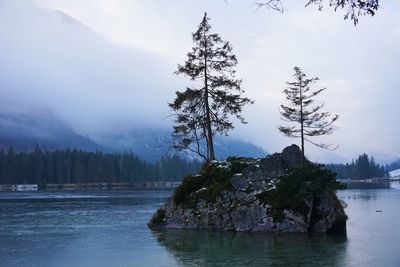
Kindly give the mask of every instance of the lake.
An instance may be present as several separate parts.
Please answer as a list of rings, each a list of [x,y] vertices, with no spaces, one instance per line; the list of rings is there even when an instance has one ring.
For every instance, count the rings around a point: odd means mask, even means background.
[[[162,232],[151,232],[146,225],[152,213],[171,195],[172,191],[102,191],[62,192],[0,192],[0,266],[49,266],[53,267],[68,266],[252,266],[400,266],[400,234],[398,230],[400,219],[400,186],[392,183],[393,189],[345,190],[338,192],[339,197],[347,203],[346,213],[349,217],[346,234],[335,235],[315,234],[262,234],[178,231]]]

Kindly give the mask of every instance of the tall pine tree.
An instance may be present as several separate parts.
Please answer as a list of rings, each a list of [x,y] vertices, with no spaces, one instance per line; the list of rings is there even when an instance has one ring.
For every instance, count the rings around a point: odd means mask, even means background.
[[[320,79],[318,77],[309,79],[306,76],[299,67],[295,67],[294,82],[287,82],[288,87],[283,91],[285,94],[289,105],[281,105],[281,110],[282,120],[296,123],[296,126],[280,126],[279,131],[288,137],[301,139],[302,161],[304,166],[304,141],[307,141],[312,144],[325,149],[332,149],[332,146],[322,143],[318,143],[311,141],[310,137],[312,137],[332,134],[334,129],[332,125],[339,117],[338,115],[327,112],[322,112],[323,104],[319,105],[312,105],[315,97],[327,88],[325,88],[314,90],[311,89],[311,85]]]
[[[243,106],[254,102],[248,98],[242,97],[241,80],[236,78],[234,68],[237,64],[236,56],[232,52],[232,48],[229,42],[223,41],[219,35],[211,32],[211,27],[206,13],[196,32],[191,35],[195,46],[192,49],[187,55],[187,59],[183,65],[178,65],[178,69],[175,73],[187,76],[193,81],[195,81],[195,85],[191,87],[187,87],[185,91],[181,92],[176,92],[176,99],[168,105],[176,114],[173,136],[175,141],[174,147],[179,150],[188,150],[196,153],[206,160],[215,160],[215,155],[213,137],[216,133],[226,134],[234,128],[229,116],[234,116],[243,123],[246,123],[241,114]],[[201,147],[205,142],[206,148],[205,153]]]

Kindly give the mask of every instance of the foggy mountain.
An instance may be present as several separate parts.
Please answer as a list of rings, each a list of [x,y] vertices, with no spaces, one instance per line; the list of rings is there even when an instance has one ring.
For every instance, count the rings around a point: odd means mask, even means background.
[[[138,125],[155,126],[166,125],[170,122],[164,118],[168,108],[166,103],[180,86],[171,82],[172,72],[176,65],[165,61],[160,56],[136,49],[125,48],[105,40],[81,23],[62,12],[45,9],[32,0],[0,0],[0,89],[2,106],[12,106],[15,110],[27,106],[51,110],[77,132],[84,135],[112,128],[117,132],[124,128],[129,129]]]
[[[127,33],[128,38],[169,44],[181,58],[171,58],[139,49],[140,45],[125,47],[107,40],[76,19],[63,12],[51,10],[43,7],[33,0],[0,0],[0,106],[17,110],[29,107],[49,110],[81,136],[125,135],[132,129],[171,129],[167,103],[174,98],[174,92],[193,84],[172,74],[190,46],[189,32],[182,39],[187,27],[180,28],[178,34],[172,38],[170,32],[178,32],[178,29],[157,35],[164,27],[158,27],[157,23],[163,23],[166,17],[156,18],[150,32],[141,17],[134,13],[134,27],[145,33],[145,37]],[[382,125],[397,125],[395,115],[383,124],[384,114],[396,114],[394,110],[396,96],[395,65],[391,60],[382,62],[369,70],[370,74],[386,65],[393,66],[378,75],[381,81],[387,81],[385,97],[380,101],[367,102],[383,94],[384,90],[374,90],[378,85],[368,81],[370,95],[366,94],[353,105],[341,106],[341,98],[357,99],[364,85],[360,81],[373,75],[362,75],[354,81],[346,75],[355,67],[348,63],[349,70],[338,67],[342,72],[337,73],[326,85],[335,97],[331,96],[332,110],[337,110],[341,116],[338,132],[331,141],[341,146],[336,153],[315,150],[311,146],[307,151],[309,157],[320,162],[348,162],[352,156],[365,152],[375,156],[379,163],[388,163],[398,158],[396,143],[397,129]],[[248,140],[261,144],[272,152],[299,140],[286,140],[277,133],[276,126],[280,124],[277,108],[282,86],[287,79],[288,62],[292,62],[292,54],[285,49],[278,53],[287,55],[284,59],[272,53],[269,58],[274,70],[270,76],[261,74],[259,66],[267,61],[257,54],[274,44],[255,39],[254,35],[238,36],[237,31],[230,35],[227,29],[226,34],[232,41],[238,54],[246,90],[250,96],[257,100],[246,116],[249,122],[245,130],[238,129],[239,134],[246,136]],[[276,45],[288,41],[283,35],[274,33],[282,31],[268,27],[257,27],[258,36],[269,39],[277,38]],[[304,43],[296,62],[315,62],[306,67],[311,71],[313,65],[320,66],[308,51],[314,51]],[[391,51],[389,56],[382,55],[380,59],[393,59],[394,36],[386,34],[386,40],[382,41],[379,51]],[[370,126],[363,131],[366,137],[350,141],[349,136],[365,136],[359,133],[361,126]],[[348,55],[337,56],[332,54],[333,62],[339,61],[341,67]],[[333,71],[321,69],[321,78],[326,79]],[[366,59],[359,51],[356,62]],[[333,49],[331,38],[324,49]],[[371,126],[370,121],[381,122],[381,126]],[[240,43],[252,37],[251,45]],[[215,24],[223,24],[225,20],[219,21],[216,15]],[[271,123],[255,125],[262,120]],[[360,89],[348,90],[357,84]],[[352,46],[358,47],[358,41],[353,41]],[[376,138],[374,132],[386,138]],[[352,27],[350,32],[346,32],[349,36],[354,34]],[[359,26],[356,32],[365,32]],[[258,90],[268,95],[258,95]],[[371,47],[365,47],[365,51],[371,51]],[[95,11],[84,11],[96,15]],[[378,141],[366,143],[374,138]],[[188,41],[188,48],[182,40]],[[279,82],[273,77],[281,77]],[[385,103],[384,108],[378,103]],[[258,19],[251,23],[259,23]],[[177,46],[173,46],[176,38]],[[190,24],[197,25],[191,20]]]
[[[131,150],[142,158],[148,161],[154,161],[165,155],[169,155],[177,153],[172,147],[173,141],[171,135],[172,129],[162,128],[143,128],[130,130],[123,133],[93,137],[96,142],[105,146],[110,147],[117,151],[122,152],[128,149]],[[216,136],[214,145],[217,159],[224,159],[230,156],[264,157],[267,155],[267,152],[261,148],[251,143],[229,137],[221,136]],[[182,157],[190,159],[199,159],[198,156],[190,152],[183,152],[178,153]]]
[[[65,13],[44,8],[32,0],[0,0],[0,107],[7,109],[12,109],[16,115],[20,110],[47,110],[67,128],[63,132],[66,136],[60,139],[60,144],[48,141],[48,147],[65,147],[65,144],[91,150],[100,147],[108,147],[113,150],[122,151],[131,149],[151,160],[157,155],[168,153],[169,147],[164,145],[170,141],[168,132],[171,128],[167,103],[173,99],[175,91],[185,88],[188,84],[172,74],[176,68],[176,62],[169,62],[162,56],[138,49],[124,47],[107,41],[83,24]],[[230,139],[218,138],[215,148],[222,153],[220,159],[229,153],[256,156],[264,153],[257,147],[241,145],[241,141]],[[345,162],[349,160],[336,153],[322,152],[316,160],[320,162]],[[19,147],[29,147],[35,142],[44,143],[39,137],[30,138],[27,133]],[[9,134],[3,134],[1,143],[17,144],[17,140],[22,139]],[[38,116],[29,120],[40,121],[41,112],[33,111],[31,115]],[[368,152],[380,158],[387,158],[374,151]],[[286,140],[288,145],[298,140]],[[260,136],[260,132],[255,132],[254,136]],[[81,142],[87,144],[78,146]]]
[[[7,150],[11,145],[18,151],[26,151],[33,150],[36,145],[38,145],[43,149],[51,150],[60,149],[79,149],[87,151],[94,151],[98,150],[107,151],[111,151],[97,144],[89,138],[76,133],[67,125],[50,113],[45,111],[33,111],[29,114],[25,114],[21,112],[17,113],[10,113],[0,112],[0,149]]]
[[[0,148],[6,150],[11,146],[20,151],[26,151],[33,150],[37,143],[41,148],[50,150],[61,149],[78,149],[86,151],[121,152],[131,151],[142,159],[148,161],[154,162],[164,155],[171,155],[176,153],[171,147],[172,142],[170,130],[161,128],[146,128],[132,130],[122,133],[99,136],[93,139],[77,134],[74,130],[61,120],[46,110],[37,111],[30,110],[29,113],[2,111],[0,114]],[[267,154],[264,150],[252,144],[229,138],[216,138],[215,146],[217,150],[217,158],[224,159],[231,155],[243,156],[262,157]],[[197,158],[194,154],[190,153],[180,152],[179,155],[189,159],[193,159]]]
[[[145,160],[154,161],[163,155],[172,153],[169,121],[163,118],[168,110],[166,103],[180,87],[179,83],[171,82],[172,71],[176,66],[153,54],[139,50],[124,48],[103,39],[80,22],[62,12],[45,9],[32,0],[0,0],[0,87],[2,111],[0,117],[0,147],[5,148],[11,145],[20,150],[30,150],[37,144],[49,149],[74,148],[91,151],[97,150],[121,152],[130,150]],[[265,151],[254,145],[238,140],[217,138],[215,145],[221,159],[230,155],[253,156],[265,156]],[[186,157],[193,157],[192,154],[182,153]]]

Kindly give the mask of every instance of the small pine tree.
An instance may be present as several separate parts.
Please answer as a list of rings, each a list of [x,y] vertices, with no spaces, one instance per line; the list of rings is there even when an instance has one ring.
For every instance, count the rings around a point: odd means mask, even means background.
[[[314,102],[314,97],[326,89],[326,88],[315,90],[311,90],[311,84],[319,80],[319,77],[308,79],[299,67],[295,67],[294,82],[286,82],[288,86],[283,92],[284,92],[289,105],[281,105],[281,110],[282,120],[295,123],[299,125],[289,127],[283,126],[279,126],[279,131],[286,136],[293,138],[301,138],[302,161],[304,166],[304,141],[308,141],[312,144],[325,149],[336,149],[329,145],[315,142],[310,140],[311,137],[333,134],[334,129],[332,125],[339,117],[338,115],[327,112],[320,112],[324,105],[311,106]]]
[[[178,65],[178,69],[174,74],[181,74],[189,77],[198,86],[189,87],[183,92],[176,92],[176,99],[169,105],[176,115],[173,135],[175,142],[174,147],[179,150],[188,150],[196,153],[206,160],[214,160],[215,158],[213,139],[214,133],[221,133],[225,134],[234,128],[229,116],[234,116],[243,123],[246,123],[241,114],[243,106],[254,102],[249,99],[240,95],[244,92],[241,88],[241,80],[236,78],[234,68],[237,63],[236,57],[232,52],[232,48],[229,42],[223,41],[219,35],[211,32],[211,27],[206,13],[196,32],[192,33],[192,38],[195,45],[187,55],[187,61],[182,65]],[[203,152],[201,148],[202,141],[206,144],[207,151]]]

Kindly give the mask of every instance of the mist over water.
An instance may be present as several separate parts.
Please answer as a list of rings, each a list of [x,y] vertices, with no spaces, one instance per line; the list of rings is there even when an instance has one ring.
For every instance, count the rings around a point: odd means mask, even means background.
[[[397,209],[400,198],[400,188],[398,184],[393,184],[394,189],[346,190],[338,192],[339,197],[347,203],[346,213],[349,217],[346,234],[336,235],[314,234],[310,235],[298,234],[260,234],[180,231],[154,232],[148,230],[146,224],[152,214],[172,193],[171,191],[107,191],[8,193],[0,193],[0,255],[3,266],[191,266],[278,266],[285,265],[328,266],[399,266],[400,257],[397,251],[400,238],[397,229],[397,223],[400,219]]]

